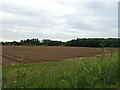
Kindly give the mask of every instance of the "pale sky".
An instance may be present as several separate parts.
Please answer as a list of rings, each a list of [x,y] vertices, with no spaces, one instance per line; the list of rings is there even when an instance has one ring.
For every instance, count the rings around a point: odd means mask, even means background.
[[[48,39],[56,40],[60,40],[64,41],[74,39],[78,37],[79,38],[99,38],[103,37],[108,38],[113,37],[118,37],[118,0],[68,0],[0,0],[0,7],[1,5],[0,14],[0,19],[1,23],[0,30],[1,35],[0,36],[0,41],[9,41],[25,39],[29,38]]]

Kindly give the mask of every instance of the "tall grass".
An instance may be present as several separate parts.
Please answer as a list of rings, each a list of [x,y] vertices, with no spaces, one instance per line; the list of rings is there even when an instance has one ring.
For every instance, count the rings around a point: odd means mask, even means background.
[[[29,64],[27,65],[23,64],[8,66],[3,66],[3,88],[116,88],[120,85],[117,84],[119,83],[118,80],[119,75],[118,74],[118,52],[116,51],[108,54],[106,50],[104,50],[104,56],[101,55],[100,57],[94,57],[80,58],[62,61],[51,62],[47,63],[39,64]],[[110,53],[110,48],[109,51]],[[18,72],[19,69],[19,74]]]

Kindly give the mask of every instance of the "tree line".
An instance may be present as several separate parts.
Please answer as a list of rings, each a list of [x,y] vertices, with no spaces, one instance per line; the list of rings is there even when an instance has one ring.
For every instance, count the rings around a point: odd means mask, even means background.
[[[55,41],[48,39],[38,40],[40,39],[25,39],[27,40],[22,40],[19,42],[15,41],[11,42],[2,42],[2,40],[0,44],[3,45],[19,45],[32,46],[60,46],[64,44],[64,42],[60,41]]]
[[[86,39],[86,38],[81,39],[77,38],[78,39],[71,40],[67,42],[66,42],[65,46],[70,46],[83,47],[119,47],[120,45],[120,39],[116,38],[106,38],[108,39],[102,38],[90,38]]]
[[[1,40],[0,44],[3,45],[19,45],[34,46],[67,46],[82,47],[119,47],[120,45],[120,39],[118,38],[84,38],[80,39],[82,38],[76,38],[78,39],[74,39],[66,42],[58,41],[47,39],[40,40],[38,39],[30,39],[22,40],[19,42],[15,41],[11,42],[2,42]]]

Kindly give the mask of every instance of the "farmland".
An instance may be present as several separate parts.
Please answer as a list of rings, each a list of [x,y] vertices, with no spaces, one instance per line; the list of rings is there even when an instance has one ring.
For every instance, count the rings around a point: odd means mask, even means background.
[[[78,47],[52,47],[24,46],[3,46],[3,56],[2,54],[3,60],[3,88],[118,88],[119,86],[119,82],[118,77],[119,79],[118,70],[119,72],[118,65],[118,49],[112,48],[98,48]]]
[[[22,62],[27,63],[38,63],[52,61],[57,61],[67,59],[82,57],[88,57],[95,56],[99,54],[100,54],[100,52],[98,48],[77,47],[46,47],[42,46],[44,47],[34,46],[3,46],[2,51],[3,52],[2,57],[3,65],[8,65],[12,64],[19,63],[19,59],[22,59]]]

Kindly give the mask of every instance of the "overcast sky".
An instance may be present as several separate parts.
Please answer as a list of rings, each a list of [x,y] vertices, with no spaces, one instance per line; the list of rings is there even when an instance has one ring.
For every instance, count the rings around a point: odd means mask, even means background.
[[[5,41],[19,40],[23,39],[32,38],[47,39],[60,40],[64,41],[77,38],[92,38],[96,37],[99,38],[103,37],[107,38],[114,37],[118,37],[118,0],[107,0],[104,2],[105,0],[101,0],[101,2],[98,2],[98,0],[84,0],[84,3],[83,0],[0,0],[0,7],[1,5],[0,13],[0,17],[2,25],[0,28],[0,31],[2,31],[2,36],[0,36],[0,40]]]

